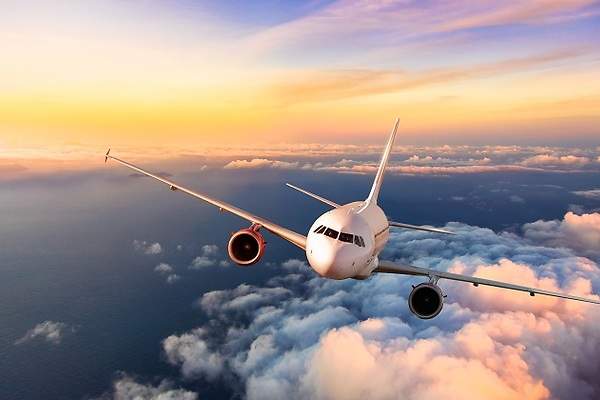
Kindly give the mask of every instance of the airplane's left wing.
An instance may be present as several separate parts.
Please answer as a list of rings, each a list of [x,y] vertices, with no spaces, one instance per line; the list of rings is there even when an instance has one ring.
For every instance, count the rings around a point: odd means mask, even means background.
[[[504,282],[458,274],[408,265],[399,264],[388,261],[380,261],[374,272],[402,274],[405,275],[426,276],[434,279],[445,279],[464,282],[471,283],[475,286],[483,285],[488,286],[519,291],[526,292],[533,296],[536,294],[573,300],[596,304],[600,304],[600,300],[593,299],[540,289],[522,286]]]
[[[197,192],[149,172],[132,164],[110,155],[110,148],[105,155],[105,161],[111,159],[123,165],[144,175],[157,180],[169,186],[170,190],[175,191],[180,191],[206,202],[240,217],[254,224],[257,224],[274,234],[290,242],[303,250],[306,248],[306,237],[303,235],[281,226],[263,218],[220,200],[211,197],[202,193]]]

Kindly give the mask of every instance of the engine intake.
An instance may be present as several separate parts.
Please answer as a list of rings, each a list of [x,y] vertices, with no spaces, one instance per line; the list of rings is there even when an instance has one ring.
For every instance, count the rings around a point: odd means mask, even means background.
[[[408,302],[411,312],[421,319],[429,319],[433,318],[439,314],[443,307],[443,302],[444,296],[442,290],[437,285],[430,283],[423,283],[414,287],[409,296]]]
[[[265,246],[265,242],[263,237],[259,230],[260,226],[254,225],[249,228],[240,230],[231,235],[228,245],[228,254],[232,261],[241,266],[246,266],[254,264],[260,260],[264,252]]]

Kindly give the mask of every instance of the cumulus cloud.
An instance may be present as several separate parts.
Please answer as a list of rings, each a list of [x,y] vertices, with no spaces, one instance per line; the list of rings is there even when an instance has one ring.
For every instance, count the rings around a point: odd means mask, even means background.
[[[159,254],[163,252],[163,249],[159,242],[153,242],[155,243],[144,241],[138,240],[134,240],[133,243],[134,250],[141,253],[149,255],[155,255]]]
[[[255,158],[250,160],[235,160],[230,162],[223,167],[226,169],[238,169],[261,168],[291,169],[296,169],[300,167],[300,164],[297,162],[289,162],[277,160],[273,160],[262,158]]]
[[[37,338],[42,339],[51,344],[60,344],[62,340],[67,332],[72,332],[76,329],[69,327],[66,323],[47,320],[38,324],[33,328],[26,332],[24,336],[17,340],[14,344],[19,345],[31,341]]]
[[[570,248],[583,255],[600,257],[600,213],[595,213],[578,215],[573,212],[568,212],[561,221],[557,220],[547,221],[538,221],[523,225],[523,233],[526,238],[538,243],[548,246]]]
[[[198,270],[213,266],[218,265],[222,267],[226,267],[230,265],[228,261],[224,260],[219,261],[217,258],[219,250],[218,246],[214,244],[207,245],[203,245],[201,249],[200,255],[194,258],[190,264],[189,269]]]
[[[222,357],[217,353],[210,350],[204,338],[205,334],[207,333],[205,329],[199,328],[179,336],[173,335],[166,338],[163,342],[163,347],[170,363],[181,365],[182,374],[187,378],[202,375],[211,380],[215,379],[222,372],[224,361]]]
[[[278,266],[279,273],[262,286],[242,284],[236,288],[205,293],[196,303],[209,321],[197,329],[165,339],[163,346],[168,362],[179,367],[187,379],[225,379],[240,394],[250,399],[305,398],[327,399],[392,398],[421,399],[487,398],[498,399],[597,398],[600,394],[600,367],[594,362],[599,356],[600,326],[596,323],[600,314],[599,307],[540,296],[532,298],[526,294],[445,281],[439,282],[448,296],[444,311],[435,320],[423,321],[411,315],[406,300],[416,278],[379,274],[365,281],[332,281],[317,277],[302,260],[291,259]],[[384,258],[433,268],[472,274],[588,296],[600,290],[600,269],[594,260],[578,256],[578,249],[549,245],[510,233],[496,233],[490,230],[451,222],[447,227],[459,234],[448,238],[417,232],[393,232]],[[591,223],[588,216],[577,220],[567,214],[564,221],[581,225]]]
[[[172,266],[166,263],[161,263],[155,267],[154,270],[156,272],[160,274],[166,274],[170,273],[174,270]]]
[[[179,281],[181,278],[178,274],[174,273],[174,268],[170,265],[166,263],[161,263],[155,267],[154,271],[161,275],[166,276],[165,281],[169,284],[173,284]]]
[[[581,166],[590,163],[590,159],[586,157],[571,155],[567,155],[559,156],[548,154],[541,154],[526,159],[521,162],[524,165],[570,165]]]
[[[156,386],[149,384],[138,383],[135,379],[127,375],[123,375],[114,382],[112,392],[103,394],[98,400],[106,400],[110,399],[117,400],[196,400],[198,397],[196,393],[179,388],[174,388],[172,383],[167,380],[163,380]]]

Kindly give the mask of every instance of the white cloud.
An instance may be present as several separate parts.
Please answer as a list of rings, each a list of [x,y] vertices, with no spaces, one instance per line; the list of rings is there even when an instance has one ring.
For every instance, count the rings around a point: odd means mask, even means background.
[[[196,393],[179,388],[173,388],[173,384],[167,380],[162,380],[158,386],[154,386],[150,384],[143,384],[136,382],[131,376],[123,375],[113,383],[113,389],[112,393],[107,393],[99,399],[128,400],[196,400],[198,397]]]
[[[16,345],[22,344],[38,338],[43,339],[52,344],[60,344],[65,334],[69,331],[73,332],[75,330],[69,327],[68,325],[62,322],[56,322],[48,320],[38,324],[33,328],[26,332],[26,334],[15,342]]]
[[[215,379],[222,372],[224,361],[222,357],[217,353],[210,351],[208,346],[204,339],[206,331],[200,328],[179,336],[172,335],[166,338],[163,342],[163,347],[168,360],[172,364],[176,364],[181,365],[182,374],[187,378],[202,375],[211,380]]]
[[[573,191],[572,193],[576,194],[576,195],[595,200],[600,200],[600,189],[593,189],[589,190]]]
[[[161,245],[157,242],[152,243],[150,242],[142,241],[138,240],[134,240],[133,243],[134,250],[141,253],[149,255],[156,255],[162,253],[163,249]]]
[[[562,221],[557,220],[547,221],[538,221],[523,225],[523,231],[525,238],[547,246],[560,247],[566,247],[574,250],[583,255],[600,257],[600,213],[595,213],[578,215],[572,212],[567,212]]]
[[[289,162],[277,160],[273,160],[262,158],[255,158],[250,160],[235,160],[230,162],[223,167],[226,169],[238,169],[261,168],[291,169],[296,169],[300,168],[300,164],[297,162]]]
[[[521,162],[524,165],[567,165],[582,166],[590,163],[590,159],[586,157],[571,155],[567,155],[559,156],[548,154],[541,154],[526,159]]]
[[[180,280],[181,278],[179,275],[175,274],[171,274],[166,278],[166,282],[169,284],[173,284]]]
[[[160,274],[167,274],[172,272],[173,271],[173,267],[170,265],[166,263],[161,263],[155,267],[154,270],[156,272]]]
[[[201,249],[202,255],[205,256],[209,257],[210,256],[216,256],[218,252],[218,246],[214,244],[209,244],[211,245],[203,245]]]
[[[207,245],[202,245],[200,255],[194,258],[190,264],[189,269],[198,270],[213,266],[218,265],[222,267],[226,267],[230,265],[228,261],[224,260],[218,261],[217,258],[219,250],[218,246],[214,244]]]
[[[510,195],[509,198],[510,201],[514,203],[525,203],[525,201],[521,196],[515,195]]]
[[[208,292],[197,302],[210,321],[200,328],[165,339],[163,346],[169,362],[180,367],[185,378],[225,379],[250,399],[290,398],[347,399],[369,398],[444,399],[456,398],[537,399],[577,397],[584,399],[598,398],[600,366],[588,361],[600,357],[599,307],[545,297],[443,281],[439,282],[448,296],[445,310],[435,320],[423,321],[411,315],[406,302],[411,285],[420,279],[382,274],[365,281],[331,281],[315,276],[304,261],[292,259],[282,264],[280,273],[263,286],[241,285],[234,289]],[[449,238],[418,232],[393,232],[384,257],[418,265],[500,279],[588,296],[600,290],[600,269],[593,260],[577,256],[579,250],[568,247],[555,248],[509,233],[495,233],[488,229],[453,223],[447,227],[459,234]],[[595,223],[588,217],[574,220],[567,214],[563,223],[580,228]]]

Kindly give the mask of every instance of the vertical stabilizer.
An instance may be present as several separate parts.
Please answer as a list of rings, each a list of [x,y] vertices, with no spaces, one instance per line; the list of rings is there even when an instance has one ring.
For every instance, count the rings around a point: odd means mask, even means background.
[[[372,204],[377,204],[379,194],[383,180],[384,175],[385,171],[388,161],[394,142],[397,130],[399,123],[399,118],[397,118],[395,122],[394,127],[389,138],[382,156],[378,170],[376,175],[370,192],[364,204],[363,209],[367,207]]]

